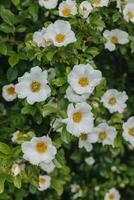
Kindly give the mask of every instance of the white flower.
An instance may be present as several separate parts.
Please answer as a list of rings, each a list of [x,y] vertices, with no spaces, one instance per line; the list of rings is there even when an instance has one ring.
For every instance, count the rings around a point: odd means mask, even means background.
[[[46,28],[42,28],[42,30],[40,31],[35,32],[33,35],[33,40],[36,44],[37,43],[38,46],[41,47],[45,47],[50,45],[51,43],[51,41],[47,38],[46,33]]]
[[[93,114],[92,114],[90,105],[86,104],[88,103],[82,102],[84,103],[77,103],[74,108],[74,106],[73,104],[69,104],[67,111],[68,118],[63,120],[63,122],[67,123],[67,131],[71,133],[71,134],[76,136],[79,137],[82,132],[84,132],[86,133],[91,131],[93,127]]]
[[[77,198],[82,196],[82,191],[79,185],[77,184],[72,184],[71,187],[71,192],[74,193],[73,198],[73,199],[77,199]]]
[[[12,134],[12,139],[11,137],[12,142],[20,144],[23,140],[25,136],[25,134],[21,131],[17,130],[19,131],[17,131]]]
[[[48,87],[47,82],[48,84],[47,75],[48,77],[47,72],[46,70],[42,71],[43,70],[39,67],[38,66],[31,68],[31,69],[30,73],[26,72],[22,77],[18,78],[18,85],[17,83],[15,87],[16,93],[17,93],[19,98],[23,99],[26,98],[28,103],[30,104],[34,104],[35,102],[39,102],[44,101],[50,96],[51,90],[49,86]]]
[[[51,177],[47,175],[40,175],[39,178],[39,186],[38,190],[42,191],[48,189],[50,187],[51,181]]]
[[[74,33],[71,29],[70,23],[66,21],[62,20],[58,20],[56,21],[55,22],[55,23],[49,25],[46,32],[46,36],[47,36],[49,40],[53,42],[54,46],[60,47],[63,46],[67,46],[67,45],[76,41],[76,38]]]
[[[55,166],[53,162],[47,163],[43,162],[39,164],[40,168],[48,173],[50,173],[54,170]]]
[[[119,29],[115,29],[110,31],[109,30],[105,30],[103,34],[104,38],[106,39],[105,48],[109,50],[110,51],[114,51],[116,48],[116,44],[123,44],[121,45],[128,43],[129,41],[129,37],[128,33]]]
[[[85,162],[90,166],[91,166],[95,163],[95,159],[91,156],[86,158],[85,157]]]
[[[31,141],[27,142],[25,142],[20,146],[22,146],[22,150],[24,154],[23,157],[24,159],[29,161],[32,164],[38,165],[39,164],[42,162],[50,163],[55,157],[55,155],[57,151],[55,147],[52,143],[51,138],[48,136],[45,136],[41,137],[33,137]]]
[[[130,143],[134,148],[134,117],[133,116],[131,117],[127,120],[128,121],[124,123],[123,126],[123,136],[126,141],[130,142]]]
[[[134,2],[132,3],[130,3],[126,4],[123,10],[124,19],[125,19],[128,23],[129,21],[134,22]]]
[[[95,129],[94,127],[93,133],[97,135],[98,139],[98,142],[103,144],[104,145],[113,145],[114,143],[114,141],[116,137],[117,133],[115,128],[110,126],[106,123],[103,123],[99,124]]]
[[[14,84],[11,84],[3,86],[2,91],[2,95],[5,100],[9,102],[14,100],[15,99],[17,95],[16,96],[15,85]]]
[[[101,101],[106,108],[111,112],[109,113],[117,112],[121,113],[124,112],[124,108],[125,109],[127,105],[126,106],[126,102],[128,98],[128,97],[125,91],[121,92],[117,91],[119,90],[114,89],[111,89],[107,90],[101,98]]]
[[[90,5],[92,4],[87,1],[83,1],[80,5],[79,9],[79,13],[84,17],[82,18],[88,18],[89,15],[93,9],[94,8]]]
[[[58,0],[37,0],[39,1],[39,5],[46,8],[47,9],[53,9],[57,6]]]
[[[111,188],[105,195],[104,200],[120,200],[120,195],[117,189],[113,188]]]
[[[59,16],[66,17],[68,17],[72,15],[76,15],[77,13],[77,5],[75,1],[73,0],[65,0],[67,1],[62,1],[59,5]]]
[[[21,160],[17,160],[16,163],[13,164],[11,168],[11,171],[14,176],[16,176],[20,174],[22,170],[23,171],[25,168],[25,164],[21,162],[23,161]]]
[[[100,190],[100,186],[95,186],[94,190],[97,192]]]
[[[68,82],[71,86],[74,91],[79,94],[86,94],[84,93],[90,94],[92,93],[94,89],[100,82],[102,78],[102,73],[98,70],[93,69],[93,67],[89,64],[78,64],[80,65],[75,65],[73,69],[68,75]]]
[[[21,170],[18,164],[16,163],[12,165],[11,171],[15,177],[16,176],[19,174],[20,174]]]
[[[62,126],[62,119],[61,118],[57,118],[57,119],[51,121],[50,125],[53,129],[54,131],[58,132],[62,132],[63,127]]]
[[[97,142],[98,138],[96,134],[92,133],[81,133],[80,137],[79,138],[79,148],[85,147],[84,148],[87,150],[85,151],[89,151],[88,152],[92,150],[92,143],[93,143]]]
[[[69,86],[66,91],[66,93],[65,98],[66,98],[71,102],[77,103],[80,102],[84,102],[85,101],[89,98],[89,94],[85,94],[87,93],[81,95],[77,94],[74,90],[73,92],[73,89]]]
[[[96,7],[107,7],[109,2],[109,0],[94,0],[93,2],[93,6]]]

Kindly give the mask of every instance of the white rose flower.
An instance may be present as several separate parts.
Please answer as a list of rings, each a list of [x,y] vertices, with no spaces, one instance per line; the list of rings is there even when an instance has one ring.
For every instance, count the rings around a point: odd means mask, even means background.
[[[40,31],[34,32],[33,36],[33,40],[36,44],[37,43],[38,46],[41,47],[46,47],[50,45],[51,43],[51,41],[47,38],[46,33],[46,28],[42,28],[42,30]]]
[[[26,98],[28,103],[30,104],[34,104],[35,102],[39,102],[44,101],[49,97],[51,93],[51,89],[50,88],[47,84],[48,83],[47,76],[47,72],[46,70],[42,71],[43,70],[39,67],[38,66],[31,68],[31,69],[30,73],[26,72],[23,76],[18,78],[18,85],[17,83],[15,87],[16,93],[17,93],[19,98],[23,99]]]
[[[15,163],[12,165],[11,171],[15,177],[16,176],[19,174],[20,174],[21,170],[19,164]]]
[[[116,0],[117,8],[119,8],[120,12],[121,10],[121,0]]]
[[[85,157],[85,162],[90,166],[91,166],[95,163],[95,159],[91,156],[86,158]]]
[[[120,195],[118,190],[114,188],[111,188],[105,195],[104,200],[120,200]]]
[[[99,84],[102,78],[102,74],[99,70],[95,70],[90,64],[78,64],[80,65],[75,65],[71,72],[68,75],[68,82],[71,86],[74,91],[79,94],[91,94],[96,86]]]
[[[125,91],[121,92],[117,91],[119,90],[114,89],[111,89],[107,90],[101,98],[101,101],[106,108],[110,111],[110,113],[116,112],[123,113],[125,108],[126,108],[127,105],[126,102],[128,99],[128,97]]]
[[[63,123],[62,125],[62,119],[61,118],[57,118],[57,119],[51,121],[50,124],[51,128],[55,131],[60,133],[61,131],[62,133],[63,125],[62,127]]]
[[[55,23],[49,25],[46,32],[46,35],[49,40],[53,42],[54,46],[60,47],[63,46],[67,46],[67,45],[76,41],[76,38],[74,33],[71,29],[70,23],[67,21],[62,20],[59,20],[55,21]]]
[[[43,162],[39,164],[40,168],[48,173],[50,173],[54,170],[55,166],[53,162],[47,163]]]
[[[16,99],[17,94],[16,96],[15,85],[14,84],[11,84],[3,86],[2,91],[2,96],[5,100],[9,102],[14,100],[15,99]]]
[[[92,133],[81,133],[81,134],[79,138],[79,148],[80,148],[84,147],[88,153],[89,152],[92,150],[92,143],[93,143],[97,142],[98,138],[96,134]]]
[[[25,142],[21,145],[22,149],[23,154],[24,153],[23,157],[24,159],[29,161],[32,164],[37,165],[41,163],[42,162],[50,163],[55,157],[55,155],[57,151],[55,147],[52,143],[51,138],[48,136],[45,136],[41,137],[33,137],[31,141],[27,142]]]
[[[127,22],[132,21],[130,22],[134,22],[134,2],[132,3],[130,3],[126,4],[123,10],[123,14],[124,18]]]
[[[58,0],[38,0],[40,6],[45,7],[47,9],[53,9],[57,6]]]
[[[88,18],[89,15],[93,9],[92,5],[90,5],[92,4],[87,1],[83,1],[80,5],[79,8],[79,12],[83,17],[84,18]]]
[[[47,175],[40,175],[39,178],[39,185],[38,189],[39,191],[43,191],[49,188],[51,183],[51,177]]]
[[[94,0],[93,2],[93,6],[96,7],[107,7],[109,3],[109,0]]]
[[[134,147],[134,117],[133,116],[131,117],[127,120],[128,121],[124,123],[123,126],[123,137],[126,141],[131,142],[129,143],[133,146],[131,147]]]
[[[99,124],[95,129],[94,127],[93,133],[97,135],[98,139],[98,142],[103,144],[104,145],[114,145],[114,141],[116,137],[117,133],[115,128],[110,126],[106,123],[103,123]]]
[[[85,94],[87,93],[81,95],[77,94],[74,90],[73,92],[73,89],[69,86],[66,91],[66,93],[65,98],[66,98],[71,102],[77,103],[80,102],[84,102],[85,101],[89,98],[89,94]]]
[[[74,108],[74,106],[73,104],[69,104],[67,111],[68,118],[63,120],[63,122],[67,124],[67,131],[71,133],[71,134],[76,136],[79,137],[82,132],[90,132],[92,130],[93,126],[93,120],[94,122],[93,114],[92,114],[90,105],[84,102],[82,103],[77,103]]]
[[[75,1],[73,0],[65,0],[67,1],[62,1],[59,5],[59,16],[66,17],[70,17],[72,14],[73,16],[77,14],[77,5]]]
[[[71,191],[74,195],[73,194],[73,199],[76,199],[82,196],[82,191],[79,185],[77,184],[72,184],[71,187]]]
[[[12,135],[11,141],[14,143],[16,143],[20,144],[23,140],[25,136],[24,132],[17,130],[19,131],[14,132]]]
[[[19,175],[25,168],[25,164],[21,161],[23,160],[18,160],[12,165],[11,169],[11,173],[15,176]]]
[[[110,51],[114,51],[116,48],[116,44],[123,44],[121,45],[126,44],[129,42],[129,37],[128,33],[119,29],[115,29],[110,31],[109,30],[105,30],[103,34],[104,38],[106,39],[105,48],[106,49],[108,49]]]

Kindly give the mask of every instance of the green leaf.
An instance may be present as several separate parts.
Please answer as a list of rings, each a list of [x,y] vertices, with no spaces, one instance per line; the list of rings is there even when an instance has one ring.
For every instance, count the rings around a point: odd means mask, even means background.
[[[15,178],[14,176],[13,182],[16,188],[17,187],[18,189],[21,188],[21,177],[20,176],[16,176]]]
[[[62,180],[58,179],[57,180],[57,176],[56,178],[52,178],[51,184],[52,188],[54,188],[59,196],[61,196],[63,192],[63,187]]]
[[[5,22],[10,25],[12,25],[16,23],[16,18],[14,14],[9,10],[4,8],[4,6],[1,6],[0,9],[0,15],[1,17],[4,21]]]
[[[0,31],[4,32],[5,33],[13,33],[15,31],[14,26],[9,25],[5,23],[1,23],[3,24],[0,24]]]
[[[0,54],[5,55],[7,54],[7,48],[6,44],[2,43],[1,45],[0,43]]]
[[[71,134],[66,131],[66,128],[63,128],[61,133],[61,137],[62,141],[66,143],[66,144],[70,143],[71,139]]]
[[[0,152],[2,152],[2,153],[7,155],[11,154],[11,149],[7,144],[0,142]]]
[[[17,78],[18,74],[18,72],[17,68],[13,67],[13,68],[10,67],[7,72],[7,77],[8,81],[12,82],[13,81]]]
[[[39,8],[37,3],[32,3],[31,5],[30,3],[29,12],[33,18],[35,22],[38,18],[38,8]]]
[[[42,113],[43,117],[49,116],[48,115],[53,113],[57,113],[58,110],[57,105],[58,104],[53,103],[49,103],[45,105],[44,104],[43,108],[40,109]]]
[[[12,67],[16,65],[19,61],[19,59],[20,59],[18,54],[14,53],[14,54],[10,56],[12,57],[9,57],[8,61],[11,66]]]
[[[6,178],[5,174],[0,174],[0,192],[1,194],[4,190],[4,185]]]
[[[19,5],[20,1],[21,0],[11,0],[12,2],[15,6]]]

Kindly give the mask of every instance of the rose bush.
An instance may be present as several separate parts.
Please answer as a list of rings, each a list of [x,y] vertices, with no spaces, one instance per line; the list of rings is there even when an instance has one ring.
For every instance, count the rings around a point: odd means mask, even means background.
[[[0,73],[0,86],[1,90],[0,109],[0,200],[7,200],[11,199],[20,200],[24,199],[53,200],[67,199],[100,200],[114,200],[125,199],[133,200],[134,196],[134,162],[133,158],[134,138],[134,98],[133,94],[134,66],[134,0],[99,0],[79,1],[68,0],[64,1],[50,0],[0,0],[0,58],[1,62]]]

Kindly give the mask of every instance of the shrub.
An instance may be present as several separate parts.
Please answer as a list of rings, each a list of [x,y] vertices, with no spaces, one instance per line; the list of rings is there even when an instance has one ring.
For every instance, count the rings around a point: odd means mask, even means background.
[[[6,200],[11,199],[19,200],[24,199],[54,200],[65,199],[81,199],[89,200],[102,199],[107,200],[134,199],[134,169],[133,153],[134,141],[134,100],[133,93],[134,69],[133,65],[134,53],[134,1],[99,0],[79,1],[68,0],[64,1],[46,0],[0,0],[0,56],[1,61],[0,76],[1,97],[0,106],[0,199]]]

